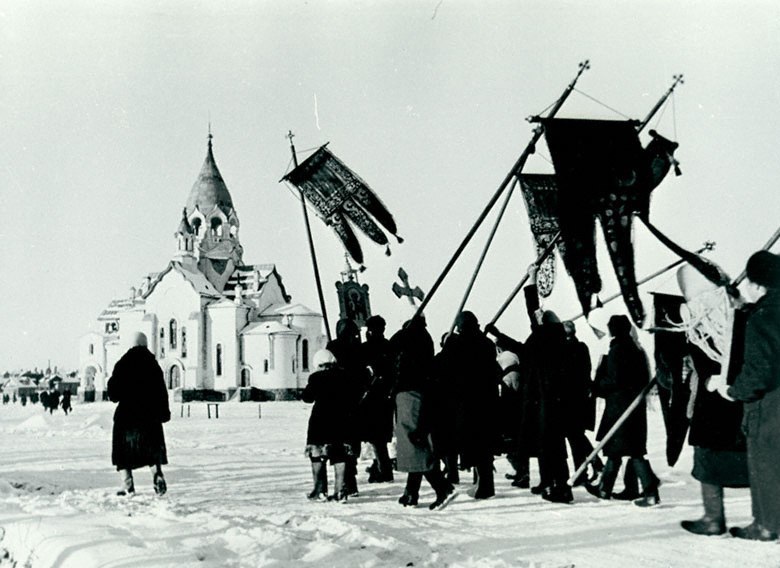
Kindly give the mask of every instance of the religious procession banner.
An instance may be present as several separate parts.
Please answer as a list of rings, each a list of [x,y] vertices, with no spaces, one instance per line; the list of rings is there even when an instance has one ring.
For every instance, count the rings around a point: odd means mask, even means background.
[[[283,178],[301,190],[304,197],[315,209],[320,217],[336,232],[350,255],[356,262],[362,265],[364,260],[362,248],[353,229],[353,225],[377,244],[387,246],[387,254],[390,254],[387,236],[379,225],[397,238],[399,243],[404,241],[397,234],[396,224],[391,214],[371,188],[354,172],[350,169],[324,145]]]
[[[554,175],[542,174],[525,174],[518,177],[521,187],[538,256],[548,247],[560,230],[558,208],[558,190]],[[540,266],[537,275],[537,286],[539,295],[544,298],[549,296],[553,291],[556,275],[556,260],[554,255],[549,255]],[[559,241],[558,248],[562,257],[565,253],[565,245]]]

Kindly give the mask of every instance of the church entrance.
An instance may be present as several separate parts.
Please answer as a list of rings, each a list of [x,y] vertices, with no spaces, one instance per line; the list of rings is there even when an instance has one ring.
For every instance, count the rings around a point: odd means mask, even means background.
[[[251,387],[251,376],[249,368],[243,368],[241,371],[240,382],[241,382],[240,387]]]
[[[168,378],[168,389],[175,389],[181,387],[181,373],[180,369],[178,365],[174,365],[169,369]]]

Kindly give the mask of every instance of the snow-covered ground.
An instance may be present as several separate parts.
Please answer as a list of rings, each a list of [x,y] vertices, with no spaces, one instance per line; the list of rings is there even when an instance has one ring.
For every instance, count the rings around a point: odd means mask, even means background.
[[[496,461],[497,496],[485,501],[475,501],[467,495],[468,485],[460,485],[458,497],[443,511],[431,512],[425,507],[405,509],[396,502],[404,485],[400,474],[392,484],[368,485],[363,463],[360,470],[360,496],[344,504],[308,502],[305,497],[311,486],[310,468],[302,453],[309,407],[301,402],[263,403],[261,419],[255,403],[220,404],[220,418],[208,420],[205,405],[193,404],[191,417],[179,417],[179,405],[173,405],[174,419],[165,426],[170,462],[166,469],[170,492],[162,498],[154,497],[149,471],[136,471],[137,496],[129,499],[115,496],[119,480],[109,461],[113,404],[77,404],[71,416],[44,414],[40,405],[0,405],[0,557],[0,566],[36,567],[261,566],[434,566],[609,567],[640,566],[657,567],[780,566],[780,545],[746,542],[727,537],[695,537],[679,529],[679,520],[701,516],[698,484],[690,476],[691,451],[688,447],[674,470],[667,467],[663,458],[664,437],[660,413],[650,410],[650,459],[662,481],[660,507],[642,510],[626,502],[600,502],[579,487],[572,505],[550,504],[524,490],[512,488],[503,476],[509,469],[503,458]],[[727,490],[726,507],[730,526],[750,522],[749,490]],[[430,488],[424,483],[421,504],[434,500]]]

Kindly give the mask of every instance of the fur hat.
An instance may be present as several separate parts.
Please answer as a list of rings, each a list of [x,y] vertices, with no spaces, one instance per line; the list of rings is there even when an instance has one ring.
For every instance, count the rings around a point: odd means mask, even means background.
[[[769,288],[773,288],[780,287],[780,256],[764,250],[762,250],[753,254],[749,259],[746,266],[746,275],[749,280],[754,283]]]
[[[319,369],[327,365],[332,365],[336,363],[336,358],[328,349],[323,349],[316,352],[313,357],[313,363],[314,367]]]

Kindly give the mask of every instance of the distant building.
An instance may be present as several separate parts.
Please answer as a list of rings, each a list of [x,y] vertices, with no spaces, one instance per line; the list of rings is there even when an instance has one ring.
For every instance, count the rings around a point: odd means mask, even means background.
[[[191,191],[175,235],[175,255],[162,271],[149,274],[126,297],[113,300],[98,318],[100,331],[82,336],[79,349],[81,387],[87,398],[103,399],[107,379],[120,356],[130,347],[134,333],[141,330],[148,337],[150,350],[156,355],[163,370],[168,388],[180,391],[185,399],[216,394],[231,396],[243,388],[242,399],[247,398],[250,388],[259,389],[274,397],[288,397],[306,385],[314,353],[326,344],[322,316],[302,305],[292,304],[274,264],[243,264],[243,246],[239,240],[239,221],[231,196],[214,160],[211,138],[209,134],[207,157]]]

